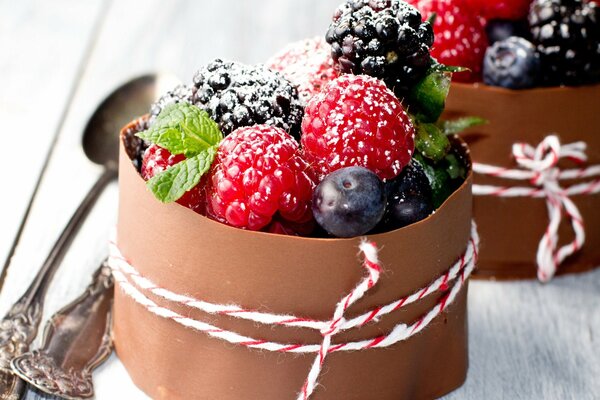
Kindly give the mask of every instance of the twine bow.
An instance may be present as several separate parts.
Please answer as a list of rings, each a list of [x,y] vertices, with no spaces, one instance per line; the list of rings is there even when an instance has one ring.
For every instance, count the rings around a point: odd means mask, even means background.
[[[556,135],[547,136],[537,147],[524,143],[513,144],[512,152],[519,169],[512,169],[477,163],[473,167],[474,172],[489,176],[515,180],[529,180],[531,187],[516,186],[506,187],[487,185],[473,185],[474,195],[488,195],[502,197],[524,197],[545,198],[549,217],[549,223],[538,247],[536,258],[538,269],[538,279],[543,282],[551,280],[560,265],[568,257],[579,251],[585,243],[584,221],[579,210],[570,197],[574,195],[588,195],[600,192],[600,179],[594,179],[590,181],[565,187],[561,186],[561,180],[580,179],[600,176],[600,165],[571,169],[561,170],[558,165],[561,159],[569,159],[579,165],[587,163],[586,145],[583,141],[562,145]],[[559,238],[558,231],[564,215],[571,224],[575,238],[569,243],[558,248]]]

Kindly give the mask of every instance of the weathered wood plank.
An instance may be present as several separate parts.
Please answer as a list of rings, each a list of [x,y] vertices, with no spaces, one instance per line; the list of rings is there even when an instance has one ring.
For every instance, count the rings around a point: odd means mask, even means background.
[[[50,2],[26,0],[22,1],[0,1],[0,120],[2,124],[2,146],[4,150],[0,162],[2,174],[2,185],[0,205],[0,269],[9,254],[14,238],[17,233],[53,141],[61,123],[73,89],[77,82],[90,40],[104,0],[94,0],[86,3],[69,0]]]

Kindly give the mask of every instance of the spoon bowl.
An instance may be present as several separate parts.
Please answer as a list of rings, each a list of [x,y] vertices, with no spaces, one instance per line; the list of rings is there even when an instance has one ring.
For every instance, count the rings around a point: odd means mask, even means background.
[[[24,389],[23,381],[11,370],[11,361],[28,350],[30,345],[35,338],[42,318],[45,295],[55,273],[79,228],[105,187],[117,177],[119,138],[120,127],[124,125],[132,118],[146,113],[152,104],[163,92],[179,83],[173,76],[166,74],[144,75],[129,81],[112,92],[98,107],[91,117],[85,129],[82,143],[83,151],[90,161],[103,166],[103,171],[67,224],[58,238],[40,269],[21,298],[11,308],[0,322],[0,399],[12,399],[20,398]]]
[[[147,74],[129,81],[115,90],[106,97],[89,119],[84,131],[82,143],[84,152],[87,158],[94,163],[110,168],[116,169],[118,158],[119,138],[118,133],[120,129],[134,117],[147,113],[151,105],[161,94],[177,85],[180,81],[171,74]]]

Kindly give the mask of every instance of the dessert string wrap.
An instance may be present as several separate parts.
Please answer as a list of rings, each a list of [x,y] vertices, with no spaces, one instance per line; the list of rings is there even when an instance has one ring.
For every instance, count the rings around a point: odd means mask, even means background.
[[[532,186],[510,186],[512,187],[473,184],[473,194],[503,197],[529,197],[545,199],[548,211],[549,223],[539,243],[536,256],[538,279],[544,283],[552,279],[561,263],[569,256],[579,251],[585,243],[585,234],[584,223],[581,213],[570,197],[576,195],[589,195],[600,193],[600,165],[561,170],[558,165],[561,159],[568,159],[583,165],[587,160],[585,142],[578,142],[562,145],[556,135],[549,135],[536,147],[523,143],[513,144],[512,154],[519,168],[515,169],[499,167],[474,162],[473,169],[475,173],[504,179],[529,181]],[[570,221],[574,234],[574,240],[558,248],[559,236],[558,231],[564,215]],[[561,186],[561,180],[596,178],[566,187]]]
[[[478,255],[479,238],[475,223],[472,223],[471,237],[465,251],[451,267],[427,286],[388,304],[377,307],[357,317],[346,319],[345,313],[351,305],[365,296],[369,290],[376,286],[380,278],[381,268],[378,257],[378,250],[375,243],[364,241],[359,246],[363,259],[364,276],[357,286],[338,302],[330,321],[320,321],[297,316],[266,313],[233,305],[215,304],[188,296],[175,293],[158,286],[148,278],[141,275],[135,268],[121,253],[116,242],[111,239],[110,246],[109,264],[121,290],[132,299],[153,314],[221,340],[251,348],[276,352],[303,353],[317,353],[297,399],[308,400],[316,387],[321,370],[328,355],[340,351],[355,351],[388,347],[411,337],[424,329],[452,303],[475,267]],[[235,332],[224,330],[203,321],[184,316],[164,306],[159,305],[142,292],[147,292],[169,302],[197,309],[210,314],[231,316],[267,325],[278,325],[313,329],[319,331],[323,338],[320,344],[300,344],[278,343],[244,336]],[[402,323],[396,325],[388,334],[365,340],[343,343],[332,343],[333,337],[339,332],[376,322],[382,317],[437,292],[444,293],[434,307],[410,325]]]

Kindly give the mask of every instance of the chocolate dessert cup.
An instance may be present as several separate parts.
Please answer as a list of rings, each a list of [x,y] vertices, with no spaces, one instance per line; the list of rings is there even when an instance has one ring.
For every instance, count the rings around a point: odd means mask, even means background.
[[[511,90],[478,84],[457,84],[453,82],[447,104],[445,118],[453,118],[469,115],[479,116],[488,120],[489,124],[472,129],[461,136],[471,147],[473,162],[509,168],[516,168],[511,150],[514,143],[523,142],[536,146],[548,135],[557,134],[562,144],[584,141],[587,145],[588,165],[600,165],[600,85],[576,87],[539,88],[528,90]],[[481,236],[481,254],[474,277],[492,279],[527,279],[536,277],[536,250],[549,222],[546,202],[541,198],[503,198],[491,196],[474,196],[474,217],[478,225]],[[582,215],[586,231],[586,241],[582,250],[567,259],[558,268],[558,274],[586,271],[600,265],[600,194],[571,196]],[[474,174],[474,184],[501,186],[515,186],[521,182]],[[560,246],[573,240],[574,234],[570,225],[563,220],[559,234]],[[574,163],[561,161],[560,168],[574,168]],[[588,179],[561,182],[567,185],[591,181]]]
[[[122,254],[138,271],[161,287],[218,304],[236,304],[265,312],[290,314],[321,320],[330,319],[336,303],[365,276],[357,252],[360,239],[326,239],[294,237],[241,230],[215,222],[177,204],[162,204],[150,193],[121,145],[120,164],[120,202],[117,235],[118,246]],[[136,302],[116,284],[114,309],[114,339],[117,353],[136,385],[151,397],[158,399],[280,400],[296,398],[316,355],[262,351],[227,343],[155,315]],[[387,348],[329,354],[312,400],[362,400],[431,399],[439,397],[461,386],[466,377],[468,363],[467,340],[467,288],[466,284],[452,304],[418,334]],[[402,229],[368,237],[378,245],[383,272],[380,283],[349,309],[347,317],[353,317],[400,298],[428,285],[447,271],[464,253],[471,236],[471,181],[470,177],[430,218]],[[222,315],[209,315],[195,309],[169,304],[170,308],[180,313],[250,337],[286,343],[320,343],[321,335],[310,329],[263,325]],[[334,342],[361,340],[386,334],[400,322],[413,323],[440,301],[444,293],[437,292],[363,327],[343,332],[334,337]],[[166,300],[148,294],[158,305],[166,305]],[[135,122],[123,130],[137,129]]]

